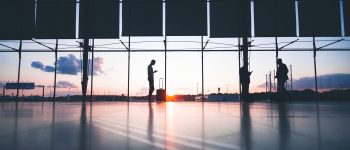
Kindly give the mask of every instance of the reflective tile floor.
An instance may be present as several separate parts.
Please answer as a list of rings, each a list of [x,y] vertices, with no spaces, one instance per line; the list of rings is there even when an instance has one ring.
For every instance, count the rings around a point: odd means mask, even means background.
[[[113,102],[94,102],[91,107],[90,103],[72,102],[58,102],[54,104],[50,102],[21,102],[17,104],[13,102],[2,102],[0,106],[0,150],[112,150],[137,149],[141,150],[170,149],[176,150],[211,149],[270,150],[286,150],[290,149],[301,150],[350,150],[350,102],[325,102],[317,104],[316,102],[298,103],[270,103],[266,102],[256,103],[221,102],[217,103],[211,102],[206,103],[196,102],[139,103]]]

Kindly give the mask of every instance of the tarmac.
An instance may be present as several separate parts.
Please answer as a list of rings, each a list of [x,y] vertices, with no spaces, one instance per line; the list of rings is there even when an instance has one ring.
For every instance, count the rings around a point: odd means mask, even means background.
[[[168,149],[173,150],[209,149],[236,150],[350,150],[350,144],[350,102],[313,102],[284,102],[280,103],[260,102],[251,103],[229,102],[165,102],[161,103],[133,102],[85,102],[17,102],[0,102],[0,150],[125,150],[129,149],[148,150]]]

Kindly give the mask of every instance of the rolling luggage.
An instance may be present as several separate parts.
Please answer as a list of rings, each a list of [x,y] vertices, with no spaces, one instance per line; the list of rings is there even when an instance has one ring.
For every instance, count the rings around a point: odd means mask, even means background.
[[[164,78],[160,78],[159,81],[159,88],[156,92],[156,101],[159,102],[165,102],[166,100],[166,92],[163,86],[163,79]],[[162,86],[160,86],[161,84]]]

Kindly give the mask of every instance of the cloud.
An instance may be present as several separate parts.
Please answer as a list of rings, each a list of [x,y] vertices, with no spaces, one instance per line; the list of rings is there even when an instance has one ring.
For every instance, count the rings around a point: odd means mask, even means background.
[[[70,54],[67,56],[63,56],[58,58],[57,63],[57,73],[60,74],[73,75],[77,75],[80,71],[81,73],[81,60],[75,57],[74,55]],[[55,69],[54,66],[50,66],[50,65],[45,66],[42,62],[38,61],[33,61],[31,65],[34,68],[39,69],[45,72],[54,72]],[[103,59],[99,57],[95,57],[97,58],[94,58],[94,75],[97,75],[104,74],[104,72],[102,69]],[[92,62],[90,58],[89,60],[89,71],[90,69],[91,71],[92,64],[91,66]],[[89,75],[91,75],[90,71],[89,72]]]
[[[335,74],[327,74],[318,76],[318,87],[320,90],[337,89],[346,89],[350,88],[350,74],[337,73]],[[298,79],[294,79],[293,82],[293,89],[295,90],[314,89],[315,87],[315,79],[312,75],[312,77],[302,77]],[[259,88],[265,88],[265,83],[258,85]]]
[[[45,66],[42,62],[38,61],[34,61],[31,63],[31,67],[42,70],[42,71],[47,72],[54,72],[54,67],[50,66]]]
[[[95,58],[94,59],[94,65],[93,63],[94,71],[94,75],[104,74],[104,71],[102,69],[103,59],[101,57],[97,57]],[[92,64],[91,66],[92,63],[92,60],[90,58],[89,62],[90,66],[89,64],[89,70],[93,69],[92,68]],[[89,71],[89,75],[91,75],[91,71]]]
[[[46,67],[42,68],[43,71],[48,72],[54,72],[55,68],[52,66],[44,66]]]
[[[81,63],[79,59],[78,59],[73,55],[71,54],[66,57],[59,57],[59,59],[57,61],[57,69],[58,73],[63,74],[73,75],[77,75],[78,71],[79,73],[81,69],[80,68],[81,65],[79,64]]]
[[[140,88],[136,94],[137,96],[148,95],[149,89],[147,87],[143,87],[141,88]]]
[[[79,87],[74,84],[68,81],[58,81],[56,85],[56,88],[77,88]]]
[[[32,67],[35,68],[40,69],[44,68],[44,65],[39,61],[33,61],[31,64]]]
[[[326,90],[327,89],[335,89],[350,88],[350,74],[328,74],[324,75],[318,76],[318,88],[322,90],[322,89]],[[315,81],[314,77],[304,77],[292,82],[293,83],[293,88],[296,87],[294,88],[298,90],[305,89],[313,89],[314,87],[314,81]]]

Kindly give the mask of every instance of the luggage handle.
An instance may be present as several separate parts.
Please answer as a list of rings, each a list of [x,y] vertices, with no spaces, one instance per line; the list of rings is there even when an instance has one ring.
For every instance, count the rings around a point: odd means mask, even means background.
[[[163,89],[164,87],[163,88],[163,78],[160,78],[159,81],[159,89]],[[160,82],[161,80],[162,82]],[[162,86],[160,86],[161,84]]]

